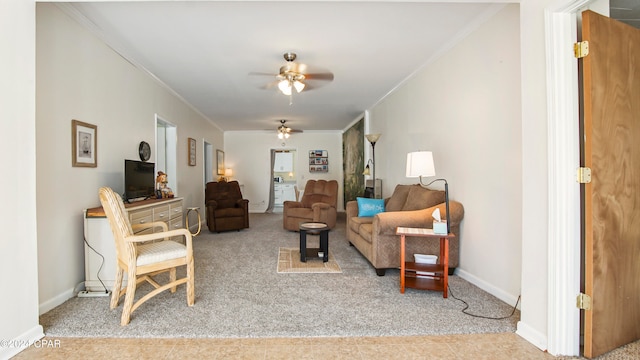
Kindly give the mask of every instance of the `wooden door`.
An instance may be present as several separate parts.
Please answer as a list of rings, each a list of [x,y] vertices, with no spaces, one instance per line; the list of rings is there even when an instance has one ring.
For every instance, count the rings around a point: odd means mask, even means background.
[[[640,30],[587,10],[583,15],[582,33],[583,39],[589,42],[589,53],[583,60],[583,88],[584,124],[583,165],[592,169],[592,181],[584,186],[584,281],[585,293],[593,298],[591,310],[584,310],[584,357],[594,357],[640,338]]]

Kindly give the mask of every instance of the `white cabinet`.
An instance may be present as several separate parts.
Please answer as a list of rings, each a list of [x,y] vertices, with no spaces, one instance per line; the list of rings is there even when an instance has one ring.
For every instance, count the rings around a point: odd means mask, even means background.
[[[293,172],[293,152],[277,152],[275,155],[274,168],[274,172]]]
[[[115,246],[110,226],[102,208],[84,209],[85,262],[85,286],[88,291],[105,291],[104,287],[111,291],[115,280],[116,270],[116,261]],[[160,200],[147,200],[125,205],[132,225],[147,223],[155,221],[165,221],[170,229],[183,228],[183,198],[175,198]],[[152,231],[145,229],[142,233]]]
[[[296,201],[295,192],[295,184],[290,184],[274,183],[274,206],[282,206],[285,201]]]

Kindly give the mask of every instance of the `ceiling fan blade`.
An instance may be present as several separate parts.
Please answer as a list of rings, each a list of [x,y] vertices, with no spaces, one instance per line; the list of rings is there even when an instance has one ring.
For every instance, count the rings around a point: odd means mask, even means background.
[[[292,133],[302,133],[303,131],[304,130],[294,129],[289,128],[289,131],[287,132]]]
[[[308,73],[310,74],[305,74],[305,79],[308,80],[314,80],[331,81],[335,78],[333,73]]]
[[[278,74],[269,73],[265,72],[249,72],[249,75],[252,76],[270,76],[274,77],[278,75]]]
[[[273,87],[277,86],[279,81],[274,81],[258,87],[261,89],[269,89]]]

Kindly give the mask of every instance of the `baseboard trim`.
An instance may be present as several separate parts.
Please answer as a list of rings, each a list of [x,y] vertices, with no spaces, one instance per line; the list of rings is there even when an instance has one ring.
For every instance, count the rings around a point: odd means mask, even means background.
[[[516,334],[520,336],[524,339],[529,342],[543,351],[547,351],[548,345],[547,347],[548,342],[546,336],[540,332],[532,328],[532,327],[521,321],[520,320],[517,324]]]
[[[513,306],[515,305],[518,299],[518,295],[510,294],[501,289],[496,287],[460,268],[455,269],[455,274],[461,278],[478,287],[496,297],[502,301]],[[520,303],[518,303],[518,309],[520,309]]]
[[[69,289],[58,295],[44,302],[39,304],[39,316],[49,311],[62,304],[69,299],[75,297],[75,289]]]
[[[36,325],[24,333],[13,339],[8,342],[8,346],[0,346],[0,359],[9,359],[27,348],[37,342],[44,337],[44,333],[42,325]]]

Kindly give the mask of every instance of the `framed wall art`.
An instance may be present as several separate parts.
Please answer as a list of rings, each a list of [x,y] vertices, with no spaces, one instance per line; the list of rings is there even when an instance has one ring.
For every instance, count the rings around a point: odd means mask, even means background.
[[[188,138],[188,165],[191,166],[195,166],[196,164],[196,140],[192,138]]]
[[[97,126],[76,120],[72,120],[72,167],[97,167]]]
[[[328,172],[328,152],[325,150],[309,150],[309,171],[313,173],[316,172]]]
[[[224,155],[224,151],[220,150],[216,150],[217,160],[217,175],[223,175],[225,174]]]

